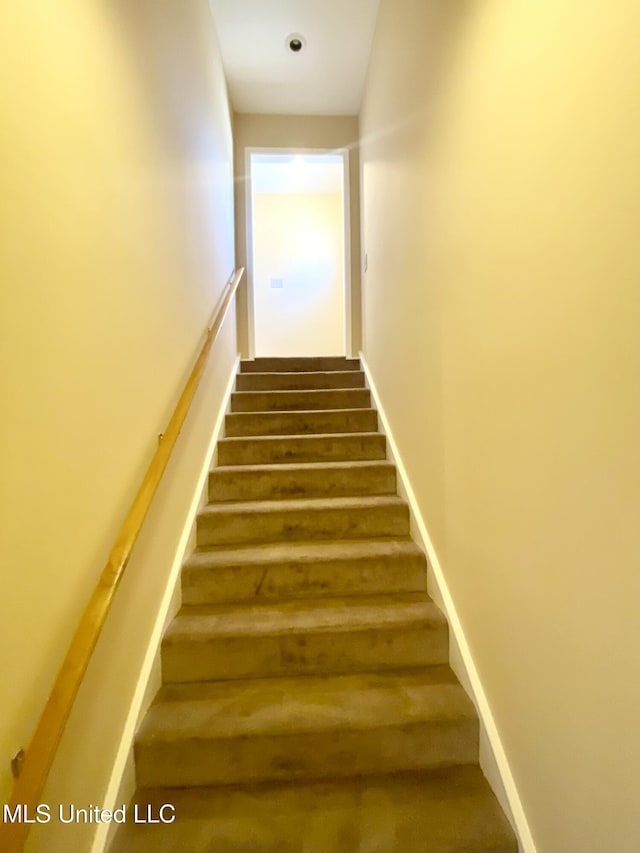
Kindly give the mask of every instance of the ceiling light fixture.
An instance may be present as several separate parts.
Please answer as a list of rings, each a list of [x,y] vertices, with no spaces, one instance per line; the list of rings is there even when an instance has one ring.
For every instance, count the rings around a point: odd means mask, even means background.
[[[306,45],[306,40],[300,33],[293,33],[286,37],[286,47],[289,52],[296,54],[302,52]]]

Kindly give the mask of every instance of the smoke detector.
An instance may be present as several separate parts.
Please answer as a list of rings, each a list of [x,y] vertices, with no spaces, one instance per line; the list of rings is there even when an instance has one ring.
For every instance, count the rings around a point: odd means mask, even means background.
[[[306,40],[300,33],[292,33],[287,36],[285,43],[287,49],[290,53],[297,54],[301,53],[304,49],[306,45]]]

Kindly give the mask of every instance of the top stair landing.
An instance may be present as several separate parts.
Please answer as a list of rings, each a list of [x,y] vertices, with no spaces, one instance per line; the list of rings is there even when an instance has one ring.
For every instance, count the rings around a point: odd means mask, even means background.
[[[257,358],[253,360],[243,360],[240,364],[240,373],[306,372],[358,371],[360,371],[360,362],[358,358],[349,358],[338,356],[327,356],[325,357],[297,357],[291,358],[267,357]]]

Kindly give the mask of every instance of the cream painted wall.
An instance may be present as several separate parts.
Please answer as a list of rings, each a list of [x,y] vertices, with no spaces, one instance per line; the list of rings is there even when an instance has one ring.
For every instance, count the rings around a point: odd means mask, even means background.
[[[234,266],[232,137],[227,93],[207,0],[152,2],[45,0],[7,5],[0,31],[0,158],[3,190],[0,194],[1,445],[2,592],[0,598],[2,685],[0,700],[0,786],[4,800],[10,789],[9,756],[28,740],[81,611],[91,591],[204,338],[204,330]],[[131,562],[73,715],[46,792],[46,802],[101,803],[164,587],[236,354],[235,320],[232,311],[217,343],[208,372]],[[88,851],[94,826],[52,824],[34,832],[31,851]]]
[[[255,193],[253,199],[255,342],[257,356],[294,356],[345,355],[344,265],[344,226],[343,199],[340,193],[281,194],[277,193]],[[282,288],[271,288],[271,278],[282,279]]]
[[[640,848],[640,638],[637,613],[640,596],[640,258],[640,98],[639,5],[632,1],[508,3],[497,0],[443,3],[426,0],[383,0],[361,118],[364,242],[370,265],[363,282],[365,354],[445,573],[494,716],[539,853],[636,853]]]
[[[361,340],[360,212],[358,203],[360,174],[358,143],[358,121],[357,117],[333,116],[292,116],[235,114],[234,121],[236,261],[238,266],[247,266],[246,220],[246,193],[247,181],[245,152],[247,148],[324,149],[330,150],[349,149],[350,228],[349,263],[351,278],[347,321],[350,327],[354,354],[359,351]],[[247,276],[238,293],[238,338],[241,351],[245,357],[249,354],[247,289],[252,286],[250,269],[247,269]]]

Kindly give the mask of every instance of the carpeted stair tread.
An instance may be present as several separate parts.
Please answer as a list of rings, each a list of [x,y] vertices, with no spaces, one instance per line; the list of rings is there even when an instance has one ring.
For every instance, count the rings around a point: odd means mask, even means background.
[[[211,469],[210,473],[232,473],[241,475],[251,473],[271,474],[284,473],[304,473],[310,471],[326,471],[361,470],[361,471],[385,469],[395,471],[395,464],[385,459],[380,460],[349,460],[305,462],[291,462],[225,466],[221,465]]]
[[[326,389],[279,391],[234,391],[231,396],[231,412],[260,411],[288,411],[318,409],[371,408],[371,395],[369,390],[365,388],[353,389]]]
[[[448,633],[446,620],[435,604],[420,593],[275,602],[256,605],[186,606],[175,618],[165,635],[162,646],[162,668],[164,683],[223,679],[251,678],[347,672],[445,664],[448,658]]]
[[[199,545],[217,544],[221,545],[245,542],[299,541],[314,539],[360,538],[374,536],[406,536],[409,532],[409,516],[407,504],[399,497],[393,495],[270,500],[209,504],[198,513],[196,525],[196,538]]]
[[[242,360],[240,364],[240,373],[255,372],[294,372],[298,371],[307,372],[313,371],[358,370],[362,369],[358,358],[347,358],[343,356],[330,357],[260,357],[253,360]]]
[[[226,546],[195,551],[185,563],[182,578],[182,599],[184,604],[224,603],[320,597],[426,591],[426,560],[420,549],[409,539],[365,539],[353,540],[279,543],[237,546]]]
[[[157,814],[164,803],[175,805],[177,820],[171,825],[145,826],[130,821],[119,830],[110,853],[200,853],[203,849],[218,853],[272,853],[277,850],[289,853],[437,853],[517,853],[518,846],[510,826],[479,767],[463,766],[430,771],[389,775],[228,788],[148,789],[139,791],[135,800],[141,814]]]
[[[204,516],[208,515],[222,517],[226,515],[241,513],[245,515],[268,513],[304,511],[341,510],[348,512],[360,508],[369,508],[406,506],[405,500],[396,495],[386,495],[382,496],[366,496],[303,498],[266,501],[262,500],[219,504],[208,504],[202,509],[200,514]]]
[[[355,495],[396,494],[395,466],[387,460],[359,460],[355,461],[336,461],[218,466],[209,473],[209,501],[214,502],[238,501],[245,499],[264,500],[299,496],[316,497],[333,497]]]
[[[479,729],[474,707],[447,666],[431,666],[415,670],[278,678],[253,678],[241,681],[168,684],[161,689],[138,734],[135,750],[139,785],[143,786],[203,785],[333,777],[421,769],[471,763],[477,760]]]
[[[267,563],[280,564],[288,561],[300,565],[328,559],[366,559],[372,556],[387,558],[399,555],[414,556],[424,558],[423,553],[413,540],[408,537],[404,539],[373,538],[359,540],[277,543],[240,545],[203,548],[194,551],[185,562],[185,569],[191,572],[218,567],[241,566],[252,564],[263,565]]]
[[[218,443],[218,459],[221,466],[296,462],[333,461],[384,460],[386,456],[386,440],[384,435],[374,432],[367,433],[349,432],[345,433],[310,434],[279,436],[267,436],[233,437],[220,439]]]
[[[370,408],[337,408],[333,409],[298,410],[238,412],[228,413],[225,418],[225,432],[227,437],[271,436],[281,436],[338,433],[369,432],[378,431],[377,410]]]
[[[320,731],[379,729],[422,722],[433,722],[462,719],[477,720],[473,705],[447,666],[435,666],[418,670],[245,680],[233,682],[209,682],[164,685],[138,732],[138,744],[188,739],[231,738],[277,734],[293,736],[297,733]]]
[[[347,632],[375,627],[429,625],[440,627],[446,626],[446,621],[439,608],[422,593],[367,597],[339,598],[277,602],[267,604],[235,606],[194,606],[183,608],[173,621],[165,635],[165,642],[170,643],[186,639],[233,636],[288,634],[303,632],[342,631]]]
[[[349,371],[281,372],[271,372],[265,373],[251,372],[238,374],[236,381],[236,391],[289,390],[336,389],[365,388],[364,374],[360,371],[348,370]]]

